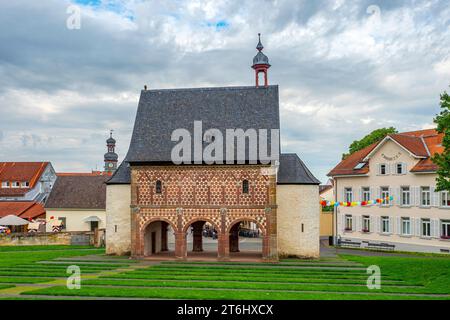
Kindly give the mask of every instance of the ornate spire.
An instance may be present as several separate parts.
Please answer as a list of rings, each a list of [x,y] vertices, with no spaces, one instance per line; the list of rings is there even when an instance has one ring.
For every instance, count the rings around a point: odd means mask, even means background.
[[[252,67],[255,71],[255,77],[256,87],[259,87],[259,76],[258,78],[259,73],[263,73],[264,75],[264,86],[268,87],[268,78],[267,74],[270,67],[269,61],[268,57],[261,51],[265,48],[264,47],[261,42],[261,35],[259,32],[258,35],[259,40],[257,45],[256,48],[258,51],[254,58],[253,59],[253,63]]]
[[[257,45],[256,49],[261,52],[264,48],[264,47],[261,42],[261,33],[258,33],[259,40]]]
[[[104,170],[107,172],[114,172],[117,168],[118,156],[115,152],[116,140],[112,137],[113,131],[114,130],[110,130],[110,137],[106,140],[107,146],[107,152],[104,156],[104,160],[105,164]]]

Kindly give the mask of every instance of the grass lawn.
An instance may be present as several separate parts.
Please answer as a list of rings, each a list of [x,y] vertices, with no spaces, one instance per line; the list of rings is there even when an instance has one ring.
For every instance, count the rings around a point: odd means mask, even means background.
[[[13,299],[42,297],[47,300],[61,297],[73,299],[87,297],[147,298],[170,299],[310,299],[363,300],[372,299],[450,299],[450,257],[422,257],[418,256],[404,257],[343,255],[337,258],[318,260],[284,260],[277,264],[218,262],[164,262],[146,267],[141,261],[128,261],[124,258],[106,257],[103,250],[84,247],[51,246],[53,247],[16,247],[9,249],[4,247],[0,249],[0,299]],[[63,285],[67,276],[66,269],[70,265],[80,265],[82,274],[82,288],[78,290],[69,290]],[[381,290],[369,290],[366,285],[367,277],[366,266],[377,265],[381,270]]]

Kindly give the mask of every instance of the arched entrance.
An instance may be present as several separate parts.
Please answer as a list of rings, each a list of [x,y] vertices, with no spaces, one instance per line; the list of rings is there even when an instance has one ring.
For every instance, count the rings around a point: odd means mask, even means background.
[[[233,222],[228,229],[228,244],[230,259],[237,258],[251,258],[260,259],[268,255],[265,251],[267,247],[268,238],[264,229],[260,224],[255,221],[246,219]]]
[[[213,258],[217,258],[218,254],[218,239],[220,230],[213,222],[206,219],[199,218],[191,221],[185,225],[184,231],[186,238],[186,256],[189,258],[196,258],[194,257],[202,258],[209,257]]]
[[[144,253],[143,251],[144,256],[163,256],[165,257],[174,256],[175,250],[174,230],[171,224],[166,221],[162,220],[157,220],[149,223],[145,226],[144,231],[144,246],[143,244]]]

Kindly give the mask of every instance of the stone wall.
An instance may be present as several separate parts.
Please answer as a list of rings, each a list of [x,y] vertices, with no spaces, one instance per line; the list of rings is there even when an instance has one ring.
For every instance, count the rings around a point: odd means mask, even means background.
[[[72,237],[75,235],[85,234],[89,235],[89,241],[92,246],[94,243],[94,233],[81,233],[62,232],[58,233],[21,233],[6,235],[0,235],[0,246],[19,246],[42,245],[71,245],[72,241]]]
[[[106,204],[106,253],[111,254],[122,255],[129,254],[131,250],[131,212],[130,208],[131,200],[131,185],[107,185]]]
[[[319,189],[318,185],[277,185],[277,191],[278,213],[277,218],[278,228],[277,232],[278,236],[278,252],[280,257],[293,256],[318,258],[320,255],[320,238],[319,234],[320,220]]]

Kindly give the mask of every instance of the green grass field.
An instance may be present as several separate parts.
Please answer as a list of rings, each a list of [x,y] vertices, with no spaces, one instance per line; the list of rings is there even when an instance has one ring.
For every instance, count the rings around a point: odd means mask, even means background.
[[[343,255],[338,257],[318,260],[283,260],[276,264],[219,262],[162,262],[149,265],[142,261],[129,260],[123,257],[112,257],[104,255],[104,250],[85,247],[55,246],[38,247],[0,247],[0,299],[54,299],[103,298],[182,299],[314,299],[359,300],[382,299],[386,300],[399,299],[450,299],[450,257],[422,257],[415,255],[408,257]],[[70,290],[65,286],[68,275],[66,270],[69,265],[77,265],[81,268],[82,278],[81,289]],[[371,289],[366,286],[368,275],[365,269],[371,265],[378,265],[381,270],[381,289]]]

